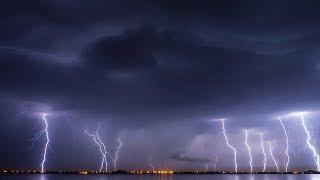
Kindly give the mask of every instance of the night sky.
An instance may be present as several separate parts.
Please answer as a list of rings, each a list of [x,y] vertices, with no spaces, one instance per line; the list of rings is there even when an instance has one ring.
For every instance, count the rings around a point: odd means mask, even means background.
[[[285,163],[285,138],[279,122],[275,117],[295,111],[308,111],[313,112],[306,117],[315,147],[320,151],[320,115],[318,111],[320,107],[320,2],[316,0],[265,1],[249,0],[207,0],[189,1],[167,0],[158,1],[148,0],[103,0],[85,1],[39,0],[25,1],[11,0],[0,3],[0,169],[39,169],[45,140],[43,135],[36,142],[31,139],[43,128],[42,113],[47,113],[50,139],[46,166],[47,170],[63,170],[98,169],[100,161],[99,151],[91,139],[84,133],[85,129],[93,133],[101,125],[100,134],[109,152],[114,153],[118,136],[124,142],[118,164],[119,169],[151,169],[147,161],[151,161],[156,169],[193,170],[203,170],[206,162],[211,170],[216,165],[216,170],[233,170],[233,152],[225,143],[220,123],[211,119],[226,118],[225,123],[230,142],[238,151],[238,162],[240,170],[249,170],[248,154],[244,141],[244,128],[250,128],[249,141],[252,148],[254,169],[261,172],[263,159],[258,132],[263,132],[266,140],[274,143],[274,154],[282,171]],[[290,152],[290,170],[316,169],[312,154],[306,145],[305,134],[297,118],[291,117],[284,120],[289,136]],[[268,155],[268,170],[275,170],[272,160]]]

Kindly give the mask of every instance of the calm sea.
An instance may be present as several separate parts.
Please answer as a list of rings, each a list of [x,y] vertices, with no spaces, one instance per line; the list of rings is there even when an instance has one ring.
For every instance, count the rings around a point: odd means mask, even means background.
[[[63,175],[50,174],[46,175],[1,175],[1,180],[320,180],[320,175]]]

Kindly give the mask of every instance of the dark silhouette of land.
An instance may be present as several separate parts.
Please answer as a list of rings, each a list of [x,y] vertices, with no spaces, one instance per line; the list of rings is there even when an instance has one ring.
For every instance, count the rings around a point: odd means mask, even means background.
[[[310,170],[306,171],[288,172],[255,172],[251,173],[247,172],[237,172],[239,173],[224,171],[209,171],[207,172],[199,171],[153,171],[155,172],[149,171],[129,171],[119,170],[115,172],[113,171],[107,172],[89,171],[85,170],[81,171],[48,171],[44,173],[39,172],[41,171],[21,170],[2,170],[1,169],[0,174],[76,174],[80,175],[101,174],[106,174],[104,175],[111,174],[109,175],[116,174],[124,174],[139,175],[143,175],[147,174],[152,175],[159,175],[168,174],[166,175],[173,174],[240,174],[238,175],[244,174],[242,175],[249,174],[320,174],[318,171]]]

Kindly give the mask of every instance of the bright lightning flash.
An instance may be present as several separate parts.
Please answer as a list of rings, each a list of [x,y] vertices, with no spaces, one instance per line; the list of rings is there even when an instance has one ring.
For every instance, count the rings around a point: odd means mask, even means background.
[[[101,146],[103,151],[102,151],[105,163],[105,171],[108,172],[108,164],[106,155],[108,154],[111,158],[113,161],[113,159],[109,152],[107,152],[105,145],[101,139],[100,134],[99,136],[100,125],[100,123],[95,133],[96,135],[97,140]]]
[[[205,171],[205,173],[208,172],[209,168],[207,164],[208,163],[204,163],[205,169],[204,173]]]
[[[249,158],[250,172],[252,173],[253,172],[252,157],[251,151],[252,151],[248,143],[248,129],[246,129],[245,132],[245,144],[248,150]]]
[[[221,122],[223,133],[226,143],[229,148],[233,150],[234,154],[234,165],[235,173],[239,172],[238,171],[237,158],[237,152],[235,148],[231,145],[230,145],[228,137],[226,133],[224,121],[224,119],[220,119],[219,121]]]
[[[264,157],[263,162],[263,172],[267,171],[266,170],[266,167],[267,157],[264,146],[263,133],[260,133],[260,140],[262,152]]]
[[[115,153],[115,158],[113,159],[114,169],[116,172],[117,170],[117,161],[119,157],[120,150],[123,144],[123,143],[119,137],[117,138],[118,144],[118,145],[117,149]]]
[[[306,121],[304,117],[307,113],[308,112],[297,112],[289,114],[289,116],[296,116],[300,117],[301,123],[307,136],[306,139],[306,143],[309,149],[312,151],[315,162],[317,167],[317,171],[320,171],[320,157],[315,147],[311,142],[311,134],[307,127]]]
[[[269,151],[270,155],[273,160],[277,170],[277,172],[279,172],[279,168],[276,160],[273,154],[273,150],[272,143],[271,142],[267,142],[269,147]]]
[[[106,156],[103,150],[103,148],[101,144],[99,143],[101,142],[98,142],[96,135],[92,134],[90,134],[87,130],[86,128],[85,132],[88,136],[92,138],[95,144],[97,145],[102,156],[102,159],[100,167],[99,172],[102,172],[102,170],[104,166],[105,163],[106,165],[106,172],[107,170],[107,165]]]
[[[44,112],[42,118],[45,125],[45,128],[41,131],[45,133],[46,139],[45,147],[44,148],[43,159],[41,163],[41,173],[44,173],[45,172],[44,168],[46,160],[47,150],[50,140],[48,130],[48,123],[46,117],[47,114],[45,113]]]
[[[155,169],[152,163],[151,158],[150,158],[148,162],[151,168],[152,168],[152,172],[155,172]]]
[[[288,134],[284,124],[281,118],[278,118],[280,122],[285,136],[286,142],[286,148],[285,152],[286,156],[286,161],[285,172],[288,172],[288,169],[290,158],[288,150],[289,152],[289,145]]]

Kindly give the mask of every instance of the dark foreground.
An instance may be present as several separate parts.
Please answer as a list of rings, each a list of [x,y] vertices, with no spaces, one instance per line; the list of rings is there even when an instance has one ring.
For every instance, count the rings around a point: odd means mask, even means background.
[[[79,175],[73,174],[75,175],[59,174],[8,174],[6,175],[0,175],[0,180],[79,180],[138,180],[320,180],[320,175],[316,174],[251,174],[253,175],[245,174],[238,175],[226,174],[196,174],[198,175],[192,174],[169,174],[159,175],[145,174],[141,175],[131,174],[125,174],[121,175],[117,174],[103,174]]]

